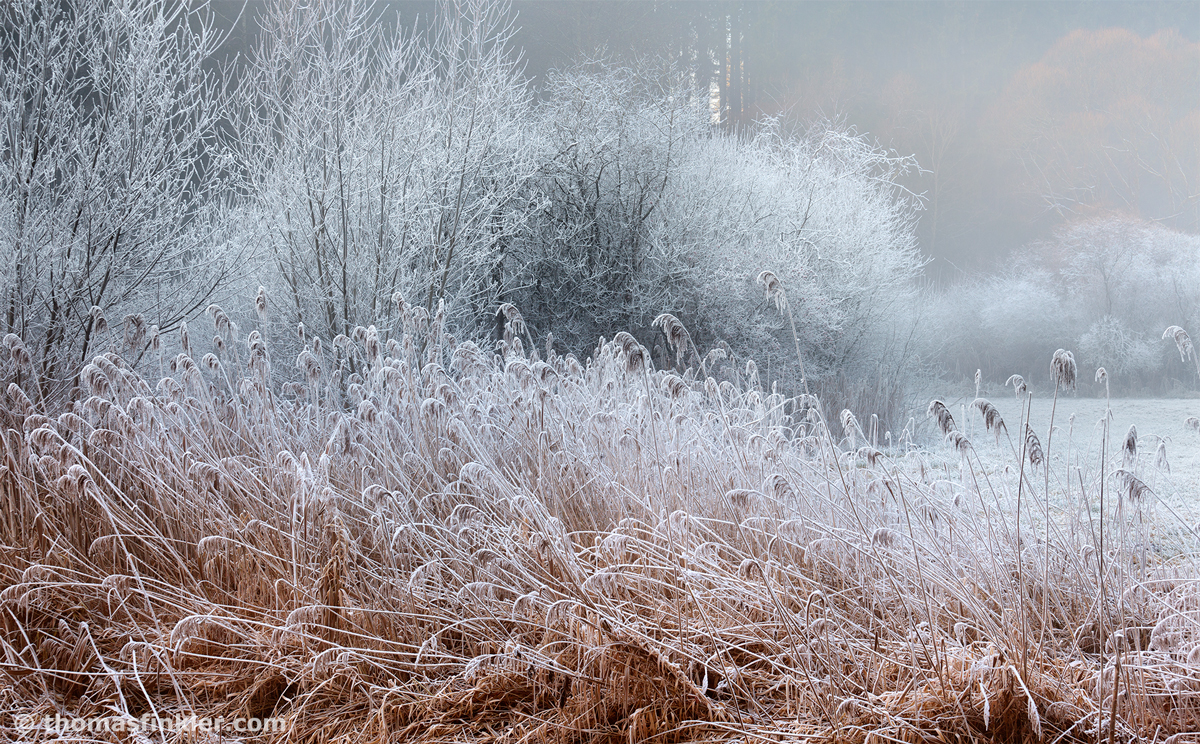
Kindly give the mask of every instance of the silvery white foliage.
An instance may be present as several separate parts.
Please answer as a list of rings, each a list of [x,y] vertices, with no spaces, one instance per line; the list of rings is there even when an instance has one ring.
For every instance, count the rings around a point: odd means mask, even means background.
[[[1113,385],[1162,386],[1171,378],[1188,380],[1194,371],[1178,357],[1173,343],[1161,341],[1163,327],[1200,324],[1200,239],[1162,227],[1117,216],[1101,216],[1065,226],[1050,240],[1031,245],[1010,272],[953,287],[939,300],[933,313],[936,332],[929,335],[944,342],[942,359],[963,368],[983,368],[997,378],[1015,372],[1025,375],[1035,387],[1045,376],[1045,361],[1057,347],[1075,347],[1082,367],[1104,367],[1114,375]]]
[[[710,278],[700,295],[700,316],[709,319],[709,338],[719,334],[751,354],[771,344],[769,340],[756,341],[767,327],[776,340],[788,333],[786,321],[763,301],[761,289],[752,283],[758,269],[771,269],[783,282],[806,353],[815,366],[810,375],[841,369],[851,374],[863,367],[877,368],[893,351],[886,344],[910,320],[922,263],[913,232],[917,202],[896,184],[897,177],[914,164],[831,122],[818,123],[801,136],[786,136],[778,123],[769,122],[750,140],[714,139],[700,142],[699,150],[689,162],[696,169],[681,181],[674,199],[683,200],[689,194],[703,195],[688,214],[675,217],[672,230],[692,232],[702,273]],[[790,364],[790,356],[781,355],[775,358]],[[708,250],[698,250],[708,236]]]
[[[944,290],[931,298],[927,333],[920,338],[921,352],[928,358],[938,360],[948,368],[982,368],[984,375],[1000,383],[1013,373],[1021,373],[1035,391],[1047,381],[1046,362],[1055,349],[1068,344],[1062,330],[1077,325],[1069,319],[1076,309],[1061,296],[1049,271],[1033,267],[1022,267],[993,276],[978,278]]]
[[[1162,327],[1180,323],[1192,324],[1200,319],[1200,239],[1148,223],[1112,217],[1081,222],[1059,232],[1052,246],[1055,254],[1065,259],[1058,273],[1062,280],[1056,284],[1068,302],[1078,309],[1078,324],[1071,329],[1080,339],[1080,351],[1086,354],[1088,365],[1105,366],[1127,378],[1138,374],[1148,381],[1155,374],[1173,374],[1188,379],[1191,363],[1179,370],[1173,343],[1161,343]]]
[[[1053,326],[1046,320],[1050,318],[1064,319],[1077,308],[1064,301],[1060,293],[1056,291],[1051,276],[1043,270],[1032,270],[995,277],[986,282],[978,290],[981,330],[974,342],[994,356],[988,360],[990,369],[1002,368],[1004,359],[1019,359],[1037,356],[1037,351],[1047,347],[1060,347],[1062,343]],[[1027,379],[1039,382],[1045,379],[1044,375],[1027,374]]]
[[[42,381],[40,396],[63,392],[79,366],[94,354],[112,348],[138,357],[148,341],[129,351],[119,333],[125,314],[141,314],[144,322],[168,331],[187,313],[203,306],[227,269],[230,256],[212,216],[226,161],[212,139],[222,114],[216,92],[222,82],[204,64],[219,43],[205,2],[186,6],[142,0],[76,0],[70,3],[13,0],[0,4],[0,258],[1,326],[23,338]],[[108,333],[95,333],[99,317],[107,317]]]
[[[1146,334],[1133,331],[1121,319],[1111,316],[1104,316],[1090,325],[1080,338],[1079,349],[1081,357],[1096,361],[1118,375],[1127,376],[1143,372],[1152,372],[1161,365],[1161,354],[1157,353],[1156,344]]]
[[[751,136],[724,136],[712,130],[705,99],[692,93],[687,80],[667,66],[631,68],[592,60],[551,77],[541,123],[550,144],[542,184],[548,205],[539,245],[531,246],[527,317],[539,311],[571,326],[554,328],[556,337],[580,343],[620,327],[648,332],[650,320],[665,309],[679,315],[703,347],[727,340],[739,354],[764,355],[791,333],[779,313],[767,313],[754,277],[766,267],[775,271],[787,285],[807,354],[820,349],[818,373],[843,365],[877,366],[900,318],[909,316],[921,263],[912,232],[916,202],[896,185],[896,177],[914,163],[889,153],[849,131],[824,122],[802,137],[785,136],[781,126],[771,121]],[[795,352],[773,356],[777,365],[795,363]]]
[[[396,293],[433,316],[441,299],[458,328],[488,323],[504,287],[504,267],[511,242],[527,228],[530,178],[536,168],[531,153],[534,140],[525,123],[530,100],[506,44],[511,32],[506,4],[480,1],[441,5],[429,31],[421,37],[383,29],[373,3],[320,0],[300,6],[280,0],[267,8],[262,35],[238,97],[249,113],[237,121],[237,148],[250,208],[259,215],[264,281],[276,285],[289,322],[304,320],[310,332],[329,339],[371,322],[388,328],[397,309],[390,299]]]
[[[1196,263],[1200,252],[1200,239],[1149,223],[1111,216],[1082,222],[1060,231],[1049,244],[1050,250],[1063,261],[1059,271],[1063,288],[1072,301],[1080,305],[1087,317],[1096,318],[1109,315],[1121,318],[1133,328],[1160,335],[1159,326],[1172,317],[1188,321],[1200,305],[1200,266]]]
[[[694,286],[686,242],[665,231],[662,217],[686,159],[693,155],[695,142],[710,136],[704,100],[693,93],[684,76],[668,65],[646,66],[638,70],[606,61],[589,60],[550,75],[536,124],[543,133],[543,166],[539,183],[545,206],[537,216],[538,232],[527,246],[523,300],[528,310],[559,320],[553,332],[570,346],[581,347],[614,330],[647,328],[651,320]]]

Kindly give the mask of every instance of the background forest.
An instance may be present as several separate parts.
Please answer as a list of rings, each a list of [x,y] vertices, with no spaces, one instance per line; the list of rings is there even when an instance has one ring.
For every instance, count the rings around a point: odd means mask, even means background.
[[[314,346],[354,373],[346,341],[372,331],[386,344],[405,306],[425,319],[442,312],[455,337],[491,346],[505,336],[505,304],[523,315],[520,344],[586,356],[601,338],[626,329],[647,346],[658,368],[687,367],[652,320],[664,311],[678,316],[710,375],[737,378],[753,358],[765,383],[799,390],[798,358],[829,409],[906,419],[906,393],[938,377],[999,382],[1018,372],[1038,386],[1054,348],[1074,348],[1082,367],[1107,366],[1116,390],[1162,394],[1195,390],[1194,372],[1160,336],[1168,324],[1195,329],[1200,318],[1199,262],[1200,58],[1193,7],[1155,4],[1156,14],[1119,6],[1014,6],[1005,27],[986,5],[723,3],[431,4],[224,2],[171,12],[145,2],[14,3],[4,6],[0,78],[0,250],[4,250],[0,331],[13,334],[40,382],[28,392],[51,407],[65,400],[90,356],[112,348],[142,364],[162,367],[210,304],[223,308],[217,352],[236,355],[258,298],[277,376],[300,377],[291,360]],[[754,278],[773,271],[786,287],[792,319],[769,303]],[[831,44],[858,25],[857,47]]]

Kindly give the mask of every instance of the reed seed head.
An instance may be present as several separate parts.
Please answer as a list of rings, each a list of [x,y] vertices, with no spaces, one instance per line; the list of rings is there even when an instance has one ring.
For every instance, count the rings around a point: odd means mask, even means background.
[[[1163,339],[1172,338],[1175,342],[1181,357],[1181,361],[1185,361],[1192,356],[1194,349],[1193,344],[1188,334],[1182,327],[1175,325],[1171,325],[1164,330]]]
[[[1131,425],[1123,442],[1122,450],[1123,456],[1123,468],[1130,469],[1135,465],[1137,456],[1137,434],[1136,425]]]
[[[1030,465],[1036,468],[1045,462],[1044,454],[1039,439],[1033,429],[1026,423],[1025,437],[1027,458]]]
[[[1012,385],[1014,389],[1014,394],[1017,398],[1026,393],[1028,389],[1025,380],[1022,375],[1014,374],[1007,379],[1005,385]]]
[[[1155,467],[1160,470],[1166,473],[1170,474],[1170,468],[1167,457],[1165,442],[1166,441],[1160,438],[1155,455]]]
[[[782,313],[787,309],[788,305],[785,289],[781,281],[775,273],[768,270],[764,270],[758,275],[757,280],[758,284],[763,287],[767,296],[775,305],[778,311]]]
[[[927,411],[927,415],[935,420],[943,436],[947,436],[956,428],[954,420],[947,406],[940,400],[934,399],[929,405]]]
[[[92,306],[90,312],[90,316],[92,320],[92,329],[95,334],[103,334],[107,332],[108,328],[108,324],[103,311],[99,306]]]
[[[268,300],[265,287],[260,285],[255,300],[255,309],[260,321],[265,320],[268,307]]]
[[[687,347],[691,342],[690,335],[678,318],[669,313],[662,313],[654,319],[652,326],[661,328],[667,340],[668,348],[674,351],[677,365],[681,363],[683,355]]]
[[[502,315],[505,321],[505,334],[514,337],[518,337],[526,333],[526,326],[523,316],[517,308],[510,303],[502,303],[499,307],[497,312]]]
[[[1053,354],[1051,366],[1052,377],[1057,387],[1074,390],[1076,386],[1077,368],[1073,353],[1060,348]]]

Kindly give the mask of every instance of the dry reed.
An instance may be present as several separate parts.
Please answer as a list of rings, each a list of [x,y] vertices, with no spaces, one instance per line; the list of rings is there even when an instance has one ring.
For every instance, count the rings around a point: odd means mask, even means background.
[[[0,726],[14,738],[47,738],[45,729],[16,731],[17,716],[256,716],[281,716],[287,731],[250,737],[262,741],[829,741],[1094,741],[1111,727],[1119,741],[1184,734],[1200,725],[1200,695],[1185,661],[1200,642],[1200,593],[1191,562],[1164,557],[1151,571],[1121,542],[1093,545],[1089,530],[1050,530],[1043,550],[1031,550],[998,503],[1012,484],[985,485],[944,403],[929,412],[961,451],[963,475],[951,497],[921,459],[893,457],[867,446],[843,451],[816,405],[749,386],[658,371],[628,333],[600,346],[586,363],[548,348],[545,361],[521,354],[519,314],[508,310],[506,355],[447,340],[438,320],[404,307],[399,328],[365,329],[323,348],[315,338],[296,361],[298,382],[275,386],[264,336],[247,336],[248,359],[196,364],[185,329],[173,376],[151,382],[111,351],[96,357],[81,378],[86,389],[69,411],[43,411],[15,385],[9,388],[10,427],[0,438],[0,641],[3,645]],[[1154,628],[1144,642],[1120,641],[1117,664],[1095,666],[1089,639],[1119,626],[1132,639],[1136,628]],[[1125,501],[1148,498],[1130,472],[1119,476]],[[1114,715],[1095,698],[1121,678]],[[1025,429],[1029,462],[1046,467],[1035,434]],[[1039,567],[1048,578],[1040,588],[1013,578]],[[977,401],[989,430],[1003,422]],[[220,336],[237,328],[212,311]],[[1097,601],[1099,581],[1122,589]],[[342,363],[351,356],[363,363],[344,377]],[[866,438],[851,416],[846,434]]]

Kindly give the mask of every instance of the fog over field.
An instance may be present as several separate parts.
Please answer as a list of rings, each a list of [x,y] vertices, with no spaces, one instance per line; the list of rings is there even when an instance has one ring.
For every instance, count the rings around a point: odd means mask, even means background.
[[[1200,728],[1200,356],[1191,338],[1200,329],[1200,5],[1193,2],[686,2],[483,0],[4,0],[0,12],[0,737],[19,741],[818,742],[1188,742]]]

